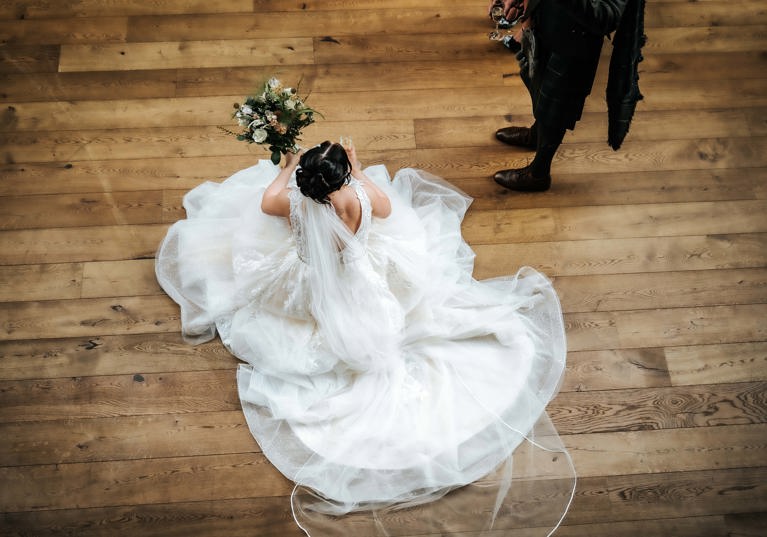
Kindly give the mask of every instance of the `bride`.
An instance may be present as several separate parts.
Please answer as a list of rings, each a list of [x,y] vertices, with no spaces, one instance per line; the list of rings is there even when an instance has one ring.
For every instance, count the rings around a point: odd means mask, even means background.
[[[264,160],[220,183],[207,182],[190,191],[183,200],[188,218],[172,225],[157,254],[156,273],[161,286],[180,305],[183,335],[191,344],[210,340],[218,333],[226,347],[243,362],[237,371],[237,385],[246,420],[263,453],[295,486],[290,502],[295,522],[311,537],[437,534],[460,531],[478,535],[511,535],[516,528],[528,528],[524,535],[550,535],[562,520],[575,491],[571,460],[544,412],[564,372],[566,349],[562,315],[556,294],[547,278],[529,267],[512,276],[480,281],[472,278],[474,254],[462,238],[459,225],[472,199],[442,180],[417,169],[400,169],[391,181],[383,164],[362,169],[353,146],[325,142],[299,155],[288,153],[284,169]]]

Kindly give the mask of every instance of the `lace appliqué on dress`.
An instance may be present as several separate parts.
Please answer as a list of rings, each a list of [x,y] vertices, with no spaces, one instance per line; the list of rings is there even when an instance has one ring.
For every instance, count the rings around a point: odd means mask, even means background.
[[[361,206],[362,213],[360,226],[356,233],[356,236],[364,246],[365,244],[366,246],[370,228],[370,224],[372,220],[372,208],[370,200],[361,182],[356,179],[352,178],[349,184],[354,189]]]
[[[304,233],[303,220],[301,216],[301,208],[303,201],[307,198],[296,188],[292,188],[289,194],[290,209],[289,214],[290,223],[293,235],[296,245],[297,255],[303,262],[307,262],[308,255],[306,242]]]

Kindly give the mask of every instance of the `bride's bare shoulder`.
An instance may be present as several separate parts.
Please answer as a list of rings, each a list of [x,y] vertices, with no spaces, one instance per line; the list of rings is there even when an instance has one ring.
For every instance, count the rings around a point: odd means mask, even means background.
[[[355,233],[358,228],[360,223],[361,211],[360,203],[353,189],[347,187],[339,190],[331,194],[331,201],[334,209],[339,218]]]
[[[333,193],[331,197],[334,206],[339,209],[349,210],[359,205],[357,195],[354,189],[347,186]]]

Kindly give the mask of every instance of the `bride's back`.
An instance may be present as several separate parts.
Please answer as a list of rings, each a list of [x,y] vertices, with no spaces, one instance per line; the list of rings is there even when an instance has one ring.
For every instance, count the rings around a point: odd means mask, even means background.
[[[362,212],[361,205],[356,192],[350,185],[346,185],[337,191],[330,194],[329,198],[335,211],[338,216],[348,229],[355,233],[357,232],[361,224]]]

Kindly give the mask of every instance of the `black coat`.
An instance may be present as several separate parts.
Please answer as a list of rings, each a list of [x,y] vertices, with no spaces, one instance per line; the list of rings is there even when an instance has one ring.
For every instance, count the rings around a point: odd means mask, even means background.
[[[536,120],[543,126],[572,129],[580,118],[586,98],[591,92],[605,36],[616,31],[608,85],[608,107],[610,111],[609,142],[615,149],[619,147],[627,131],[637,100],[641,99],[638,89],[636,67],[641,58],[640,52],[643,41],[643,22],[644,0],[529,0],[528,11],[533,20],[537,42],[538,65],[534,79],[523,78],[531,92]]]
[[[641,50],[647,40],[644,34],[644,16],[645,0],[629,0],[618,28],[615,33],[613,40],[614,49],[611,58],[607,88],[606,92],[609,122],[608,131],[608,142],[615,151],[619,148],[628,132],[637,102],[643,98],[638,85],[639,76],[638,71],[638,65],[643,59]]]
[[[621,17],[628,0],[531,0],[528,9],[532,16],[538,33],[550,51],[567,57],[598,58],[604,36],[614,32],[621,21]]]

